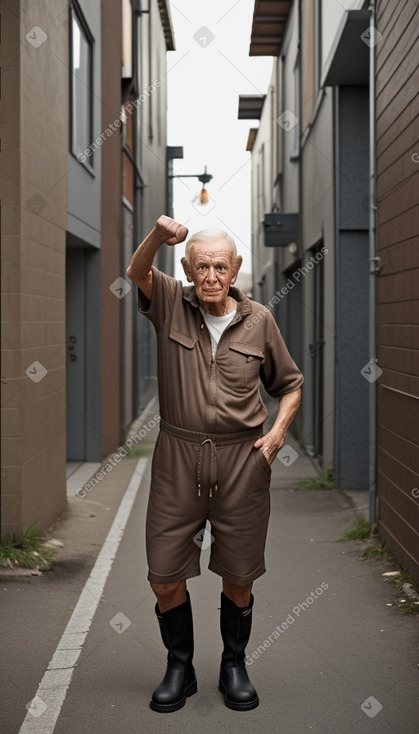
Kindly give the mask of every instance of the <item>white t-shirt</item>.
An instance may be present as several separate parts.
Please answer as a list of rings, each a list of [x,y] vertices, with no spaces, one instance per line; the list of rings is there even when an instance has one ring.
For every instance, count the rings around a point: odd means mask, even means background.
[[[199,307],[210,334],[211,339],[212,355],[215,356],[218,343],[222,334],[225,329],[233,319],[236,314],[237,309],[236,309],[224,316],[215,316],[205,312],[203,308]]]

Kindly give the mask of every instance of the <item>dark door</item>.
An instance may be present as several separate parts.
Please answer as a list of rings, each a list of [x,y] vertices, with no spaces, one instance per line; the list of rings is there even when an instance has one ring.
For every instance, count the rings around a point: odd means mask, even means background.
[[[86,399],[85,376],[86,363],[85,347],[86,305],[86,283],[85,254],[83,249],[71,248],[67,250],[66,261],[66,342],[67,348],[66,371],[67,430],[67,461],[84,461],[86,457],[86,434],[85,430],[86,422]]]
[[[313,342],[310,346],[312,360],[313,378],[313,438],[314,452],[322,464],[323,446],[323,429],[324,413],[323,409],[324,401],[324,380],[323,378],[324,372],[324,271],[323,258],[319,258],[313,270],[314,285],[313,292]],[[320,244],[313,252],[314,257],[321,249]]]

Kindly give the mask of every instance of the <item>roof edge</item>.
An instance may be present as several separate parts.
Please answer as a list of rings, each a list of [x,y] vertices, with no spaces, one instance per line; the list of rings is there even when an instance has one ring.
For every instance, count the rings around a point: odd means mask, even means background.
[[[166,44],[166,51],[176,51],[173,24],[171,15],[170,6],[168,0],[157,0]]]

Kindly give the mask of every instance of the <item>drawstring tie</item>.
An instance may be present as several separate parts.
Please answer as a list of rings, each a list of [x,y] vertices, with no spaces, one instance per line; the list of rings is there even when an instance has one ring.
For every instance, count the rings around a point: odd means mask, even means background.
[[[215,433],[211,432],[207,433],[194,431],[175,426],[162,419],[160,420],[160,429],[180,439],[199,446],[197,468],[197,487],[198,497],[201,497],[202,491],[202,469],[204,446],[209,443],[210,453],[210,466],[209,479],[210,483],[209,492],[209,497],[213,498],[213,491],[218,492],[217,448],[235,445],[257,440],[263,435],[262,425],[255,428],[232,433]]]

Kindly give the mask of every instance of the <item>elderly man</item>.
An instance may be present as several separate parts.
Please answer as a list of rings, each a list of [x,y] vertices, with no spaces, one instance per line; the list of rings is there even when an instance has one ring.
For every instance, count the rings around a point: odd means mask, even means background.
[[[223,645],[219,683],[227,707],[240,711],[254,709],[260,701],[245,668],[245,648],[251,633],[253,599],[252,582],[265,572],[264,553],[270,506],[269,488],[272,462],[284,442],[286,432],[298,408],[303,377],[290,356],[270,311],[247,298],[234,286],[241,263],[233,240],[222,230],[205,230],[190,237],[182,263],[188,282],[194,284],[187,287],[151,266],[155,255],[163,243],[170,246],[183,242],[188,234],[186,227],[163,215],[133,255],[127,274],[139,288],[139,309],[154,325],[158,342],[158,377],[161,423],[154,453],[146,526],[146,540],[150,582],[157,599],[156,612],[163,642],[168,651],[166,675],[152,696],[151,709],[163,713],[178,710],[198,688],[192,663],[194,644],[191,604],[185,580],[200,574],[200,541],[207,519],[211,524],[211,556],[209,568],[222,577],[220,626]],[[260,397],[261,381],[269,395],[280,400],[278,415],[272,428],[263,434],[267,410]]]

